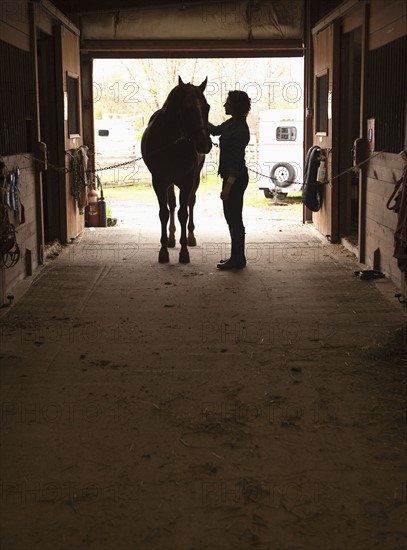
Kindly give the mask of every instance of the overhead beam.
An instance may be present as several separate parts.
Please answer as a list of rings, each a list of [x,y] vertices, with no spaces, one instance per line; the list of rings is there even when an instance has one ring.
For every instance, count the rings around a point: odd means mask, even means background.
[[[206,6],[212,4],[220,5],[221,4],[230,3],[231,0],[115,0],[102,2],[99,0],[68,0],[53,0],[53,3],[59,8],[76,16],[96,13],[109,12],[126,9],[166,9],[169,7],[177,8],[180,12],[194,7]]]
[[[366,4],[368,0],[348,0],[336,8],[329,13],[319,22],[313,27],[312,32],[313,35],[317,34],[325,28],[334,21],[342,17],[353,9],[361,5]]]
[[[80,31],[76,25],[48,0],[35,0],[33,6],[37,5],[39,6],[56,19],[72,32],[77,35],[79,35]]]
[[[259,40],[250,41],[238,40],[202,40],[198,41],[178,40],[160,41],[128,40],[84,40],[81,46],[81,52],[95,58],[133,58],[137,57],[144,58],[192,57],[196,58],[237,57],[301,57],[304,53],[304,47],[302,41],[297,39],[283,40],[279,39],[273,40]]]

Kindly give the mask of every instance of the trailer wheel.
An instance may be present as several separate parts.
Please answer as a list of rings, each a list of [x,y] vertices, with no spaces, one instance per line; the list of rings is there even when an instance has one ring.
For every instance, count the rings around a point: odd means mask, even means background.
[[[284,188],[294,183],[295,179],[295,171],[292,165],[288,163],[281,162],[274,165],[270,173],[270,177],[273,178],[273,183],[278,187]]]
[[[271,190],[267,188],[263,188],[264,196],[267,198],[272,199],[274,198],[274,194]]]

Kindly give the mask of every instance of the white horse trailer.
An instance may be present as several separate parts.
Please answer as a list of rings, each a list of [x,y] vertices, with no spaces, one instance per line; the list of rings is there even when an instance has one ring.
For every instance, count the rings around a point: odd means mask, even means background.
[[[263,190],[266,197],[271,198],[277,193],[287,193],[300,190],[302,186],[303,172],[303,111],[296,109],[272,109],[260,113],[259,130],[259,143],[258,147],[259,157],[259,172],[263,175],[259,176],[259,189]]]
[[[130,117],[126,115],[109,114],[105,114],[101,120],[95,120],[95,145],[96,161],[99,165],[108,164],[113,164],[120,161],[129,160],[140,152],[137,149],[137,130],[135,122],[135,117]]]

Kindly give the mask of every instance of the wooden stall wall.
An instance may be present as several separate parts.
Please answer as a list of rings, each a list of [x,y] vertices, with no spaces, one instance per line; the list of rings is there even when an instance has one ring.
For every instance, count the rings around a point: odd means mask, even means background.
[[[17,2],[7,1],[0,1],[0,34],[1,40],[28,52],[30,48],[30,31],[29,16],[28,1],[21,1]]]
[[[369,43],[369,49],[374,49],[406,35],[407,31],[407,2],[404,0],[370,0]]]
[[[24,212],[24,222],[20,216],[21,223],[10,213],[10,221],[15,227],[18,246],[20,250],[20,257],[16,265],[10,268],[0,267],[0,288],[1,292],[0,301],[1,304],[7,303],[7,294],[12,292],[14,285],[26,277],[31,275],[43,258],[38,258],[37,245],[37,228],[36,205],[35,182],[35,168],[34,163],[30,156],[25,154],[2,157],[3,162],[6,164],[8,170],[12,171],[18,165],[20,172],[20,209],[23,204]]]
[[[21,0],[15,2],[11,1],[0,2],[0,157],[9,172],[18,166],[21,172],[20,182],[21,186],[20,199],[24,207],[25,221],[11,218],[17,229],[17,241],[21,252],[19,261],[11,268],[0,267],[0,305],[6,302],[6,297],[18,281],[31,274],[43,260],[44,243],[57,239],[63,243],[78,234],[84,226],[84,221],[70,193],[70,181],[61,170],[54,169],[68,163],[65,150],[82,145],[79,32],[73,24],[49,2],[32,2]],[[76,137],[69,133],[64,98],[67,87],[68,75],[76,77],[78,85]],[[47,148],[49,165],[48,170],[44,171],[44,151],[39,142],[44,142]]]
[[[18,165],[20,172],[19,214],[15,217],[13,208],[6,208],[9,220],[16,228],[17,243],[20,250],[20,258],[13,267],[0,266],[0,305],[7,302],[7,294],[11,292],[15,284],[35,269],[40,261],[38,250],[37,202],[35,191],[35,167],[32,154],[35,131],[35,86],[30,31],[30,18],[28,2],[4,2],[0,3],[0,46],[1,58],[0,91],[0,158],[5,166],[5,173],[13,171]],[[21,203],[24,208],[24,221],[21,216]]]
[[[367,118],[375,118],[375,150],[370,152],[371,159],[367,165],[366,196],[366,232],[365,236],[366,250],[366,263],[370,266],[378,267],[388,275],[406,296],[405,275],[399,270],[394,254],[394,234],[397,223],[397,214],[387,209],[386,204],[394,188],[396,182],[402,175],[405,164],[399,154],[402,150],[407,148],[407,140],[406,107],[407,99],[405,82],[406,70],[407,3],[403,0],[390,0],[386,2],[379,0],[371,0],[370,7],[369,34],[369,57],[372,65],[383,55],[388,74],[377,75],[377,66],[370,66],[371,74],[367,76],[371,86],[366,90],[367,108]],[[381,78],[382,82],[374,82],[376,77]]]
[[[402,274],[397,265],[397,260],[393,257],[394,247],[394,234],[397,223],[397,215],[385,206],[394,188],[395,182],[401,177],[404,163],[399,155],[384,153],[373,158],[369,163],[367,172],[366,193],[366,263],[373,267],[375,263],[375,255],[379,257],[379,265],[374,266],[379,268],[389,276],[400,289],[403,285]]]

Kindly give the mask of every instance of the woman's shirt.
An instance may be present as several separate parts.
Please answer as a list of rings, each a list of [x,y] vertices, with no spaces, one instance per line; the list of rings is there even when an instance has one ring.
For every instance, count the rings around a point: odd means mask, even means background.
[[[224,179],[229,176],[233,176],[237,178],[246,171],[245,156],[245,149],[250,140],[250,132],[245,118],[231,118],[216,127],[209,122],[209,130],[212,135],[220,135],[220,154],[218,174]]]

